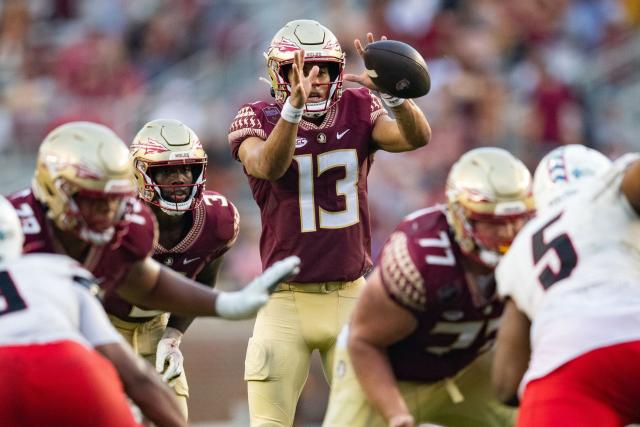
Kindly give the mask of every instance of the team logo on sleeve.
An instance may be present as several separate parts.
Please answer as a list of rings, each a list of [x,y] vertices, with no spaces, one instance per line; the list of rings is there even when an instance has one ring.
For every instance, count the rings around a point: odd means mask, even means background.
[[[267,107],[266,107],[262,110],[266,121],[274,125],[276,124],[279,119],[280,115],[280,112],[278,108],[274,106],[269,106]]]

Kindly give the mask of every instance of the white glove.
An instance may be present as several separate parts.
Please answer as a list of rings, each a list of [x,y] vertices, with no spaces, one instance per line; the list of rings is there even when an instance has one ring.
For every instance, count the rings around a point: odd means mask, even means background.
[[[243,319],[253,317],[263,305],[267,303],[269,296],[275,289],[278,284],[287,278],[298,273],[299,269],[300,259],[296,256],[291,256],[275,263],[241,290],[236,292],[221,292],[217,297],[215,305],[216,311],[219,317],[232,320]]]
[[[179,376],[183,371],[183,356],[179,348],[183,333],[175,328],[167,327],[162,338],[158,343],[156,353],[156,371],[162,375],[162,381],[167,382]]]

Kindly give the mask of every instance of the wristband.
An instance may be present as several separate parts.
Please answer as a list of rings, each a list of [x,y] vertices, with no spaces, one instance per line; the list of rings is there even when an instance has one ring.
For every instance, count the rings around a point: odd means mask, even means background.
[[[397,107],[401,105],[406,101],[404,100],[406,99],[397,97],[384,93],[380,93],[380,96],[382,100],[387,106],[392,108]]]
[[[281,118],[290,123],[297,124],[301,121],[304,108],[297,108],[293,106],[290,101],[288,97],[283,106],[281,113]]]

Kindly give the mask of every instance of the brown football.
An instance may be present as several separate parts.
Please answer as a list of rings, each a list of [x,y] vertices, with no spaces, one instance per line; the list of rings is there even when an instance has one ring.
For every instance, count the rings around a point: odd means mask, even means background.
[[[363,58],[367,72],[378,88],[384,93],[403,98],[415,98],[423,96],[429,92],[431,84],[429,71],[425,61],[418,51],[408,44],[394,40],[381,40],[369,44],[365,47]]]

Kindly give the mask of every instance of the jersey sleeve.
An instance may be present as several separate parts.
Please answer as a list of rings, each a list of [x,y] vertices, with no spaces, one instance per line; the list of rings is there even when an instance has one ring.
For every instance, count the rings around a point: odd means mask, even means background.
[[[238,112],[231,124],[228,133],[228,140],[233,157],[239,161],[238,152],[241,144],[247,137],[257,137],[264,140],[267,140],[267,134],[263,127],[263,122],[264,118],[261,111],[257,111],[253,105],[244,105]]]
[[[86,288],[79,286],[74,286],[74,291],[77,297],[80,310],[80,315],[79,324],[81,333],[93,347],[101,345],[120,342],[123,340],[120,334],[114,329],[97,298],[92,295]]]
[[[407,236],[403,231],[396,231],[390,237],[383,249],[378,262],[378,267],[380,271],[382,283],[389,297],[394,301],[404,308],[412,312],[422,312],[426,309],[427,299],[427,290],[424,279],[416,263],[412,257]]]
[[[136,262],[144,259],[152,255],[154,246],[159,236],[158,226],[155,217],[149,208],[140,201],[136,199],[133,203],[132,213],[127,214],[126,219],[128,223],[126,231],[122,238],[122,244],[127,253],[130,262]]]
[[[218,220],[218,227],[221,239],[225,242],[224,246],[217,252],[216,257],[220,256],[227,252],[233,245],[237,239],[239,232],[239,225],[240,219],[239,214],[235,206],[232,202],[228,201],[228,205],[223,216]]]

